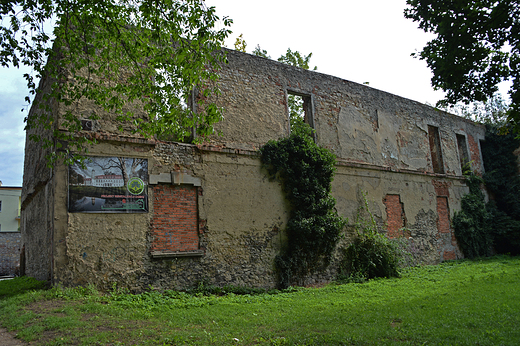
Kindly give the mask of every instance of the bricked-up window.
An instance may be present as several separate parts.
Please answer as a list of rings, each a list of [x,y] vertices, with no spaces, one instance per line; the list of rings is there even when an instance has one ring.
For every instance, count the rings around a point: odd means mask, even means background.
[[[458,149],[460,162],[461,166],[461,170],[464,170],[464,165],[465,165],[470,161],[469,159],[469,155],[467,147],[466,137],[465,136],[461,134],[456,134]]]
[[[386,222],[387,226],[387,236],[390,238],[394,238],[398,237],[403,236],[403,229],[406,225],[406,219],[404,211],[403,204],[400,199],[400,195],[389,195],[384,196],[383,202],[386,208],[387,220]]]
[[[444,167],[442,154],[440,137],[438,128],[434,126],[428,125],[428,133],[430,148],[432,162],[433,168],[434,173],[438,173],[443,174],[444,172]]]
[[[173,252],[178,253],[195,251],[199,250],[198,218],[197,209],[197,187],[192,185],[166,185],[160,184],[153,187],[153,206],[154,210],[152,230],[152,239],[151,252]]]
[[[451,232],[450,227],[449,208],[448,203],[448,198],[445,196],[437,196],[437,209],[438,217],[437,224],[438,232],[441,233],[449,233]]]

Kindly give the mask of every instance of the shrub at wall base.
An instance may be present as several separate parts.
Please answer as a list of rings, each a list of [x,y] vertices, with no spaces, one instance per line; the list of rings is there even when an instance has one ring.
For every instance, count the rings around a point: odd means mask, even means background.
[[[383,234],[378,231],[377,224],[373,215],[369,209],[366,196],[363,192],[363,203],[358,212],[356,219],[355,227],[356,235],[352,243],[343,250],[343,258],[340,264],[338,279],[350,281],[363,281],[369,279],[380,277],[399,277],[399,266],[403,262],[405,253],[399,245],[399,239],[389,239]]]

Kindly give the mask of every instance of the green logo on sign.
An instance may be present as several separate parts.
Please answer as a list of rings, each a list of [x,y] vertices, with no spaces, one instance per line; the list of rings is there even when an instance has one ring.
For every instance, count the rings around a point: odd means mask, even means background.
[[[142,193],[144,189],[145,186],[143,181],[139,178],[138,177],[134,177],[130,179],[127,184],[127,189],[130,193],[134,195],[138,195]]]

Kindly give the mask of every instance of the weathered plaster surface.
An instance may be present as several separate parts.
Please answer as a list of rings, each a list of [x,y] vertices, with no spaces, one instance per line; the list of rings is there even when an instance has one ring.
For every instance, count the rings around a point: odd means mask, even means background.
[[[402,233],[416,263],[433,263],[461,256],[450,230],[439,226],[460,209],[460,198],[468,191],[462,179],[456,134],[463,134],[467,138],[474,169],[482,172],[478,142],[484,138],[484,127],[425,105],[345,80],[242,53],[228,52],[229,64],[222,67],[219,83],[222,93],[212,101],[225,108],[225,119],[216,126],[220,135],[209,136],[199,146],[140,138],[127,132],[117,132],[111,116],[98,112],[102,117],[88,134],[100,141],[89,149],[90,155],[146,158],[154,186],[175,183],[171,173],[189,177],[188,182],[197,182],[200,256],[172,257],[155,257],[151,256],[154,201],[153,189],[149,189],[149,214],[87,214],[67,212],[67,168],[62,165],[50,170],[43,165],[45,153],[29,141],[26,147],[26,172],[24,176],[22,242],[26,244],[27,274],[67,285],[95,284],[108,290],[114,282],[137,291],[153,286],[160,289],[189,287],[202,280],[218,285],[228,284],[267,287],[275,287],[274,259],[286,240],[283,232],[288,216],[289,206],[284,198],[280,182],[269,180],[256,151],[269,140],[281,138],[289,133],[286,98],[291,91],[312,97],[312,111],[318,144],[333,151],[338,157],[337,172],[331,190],[337,201],[337,210],[353,224],[365,193],[371,210],[383,231],[388,217],[384,199],[388,195],[399,195],[405,222]],[[427,126],[436,126],[439,131],[445,174],[433,174]],[[309,284],[334,278],[339,250],[332,265],[307,280]],[[81,113],[96,112],[92,104],[78,104]],[[347,227],[342,244],[348,244],[353,227]]]

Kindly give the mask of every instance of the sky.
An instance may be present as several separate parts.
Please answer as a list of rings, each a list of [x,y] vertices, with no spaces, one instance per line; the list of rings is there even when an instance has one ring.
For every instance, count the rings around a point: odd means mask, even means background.
[[[215,6],[218,17],[227,16],[233,20],[232,33],[226,42],[227,48],[233,48],[237,36],[242,34],[247,44],[246,52],[251,53],[257,45],[266,50],[272,58],[276,59],[290,48],[306,55],[312,52],[311,67],[316,66],[318,72],[359,83],[367,83],[371,87],[424,103],[434,104],[444,96],[443,92],[433,90],[430,81],[432,75],[425,62],[412,57],[411,53],[419,51],[433,36],[417,28],[417,23],[405,18],[403,12],[406,7],[406,0],[323,0],[319,1],[265,0],[257,2],[245,2],[241,0],[206,0],[207,6]],[[0,180],[4,186],[22,186],[23,154],[25,143],[24,118],[27,114],[25,99],[27,92],[22,73],[29,72],[15,69],[0,68]]]

